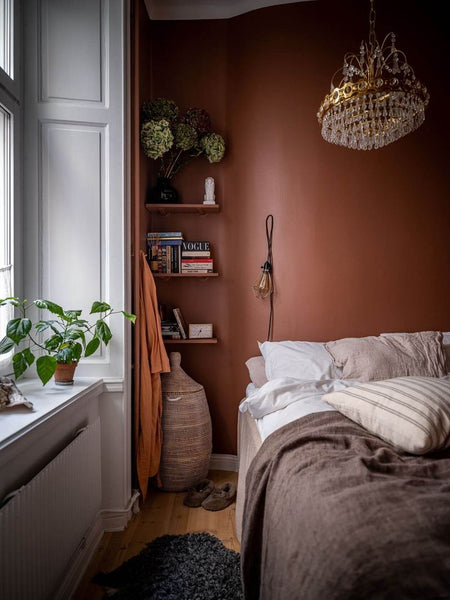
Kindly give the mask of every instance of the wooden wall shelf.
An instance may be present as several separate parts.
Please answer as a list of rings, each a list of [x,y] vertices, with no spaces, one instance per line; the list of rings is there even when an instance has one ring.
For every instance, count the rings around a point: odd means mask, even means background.
[[[209,205],[200,203],[194,204],[185,204],[182,203],[178,204],[145,204],[147,210],[152,213],[156,213],[160,215],[177,214],[185,214],[190,213],[204,215],[212,213],[218,213],[220,210],[220,205],[214,204]]]
[[[217,277],[220,275],[217,273],[153,273],[154,278],[162,279],[177,278],[183,277],[190,278],[188,277],[195,278],[202,278]]]
[[[215,344],[219,341],[218,340],[217,338],[200,338],[196,339],[170,339],[164,340],[164,344]]]

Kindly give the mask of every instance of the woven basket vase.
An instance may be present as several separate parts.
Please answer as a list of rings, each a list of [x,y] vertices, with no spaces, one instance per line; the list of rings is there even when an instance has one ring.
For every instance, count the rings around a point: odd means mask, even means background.
[[[162,453],[160,467],[161,486],[164,491],[183,491],[196,484],[207,476],[211,454],[212,438],[211,420],[204,388],[185,373],[181,367],[181,354],[173,351],[170,355],[171,373],[162,374],[162,395],[163,401],[162,424],[163,436]]]

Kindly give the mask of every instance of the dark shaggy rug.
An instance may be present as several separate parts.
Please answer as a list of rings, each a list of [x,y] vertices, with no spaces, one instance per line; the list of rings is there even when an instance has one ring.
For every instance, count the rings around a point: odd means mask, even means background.
[[[105,597],[117,600],[239,600],[243,598],[240,571],[240,554],[228,549],[215,537],[206,533],[194,533],[183,535],[165,535],[154,540],[138,555],[130,559],[114,571],[107,574],[99,573],[94,578],[94,582],[104,587],[106,591]]]

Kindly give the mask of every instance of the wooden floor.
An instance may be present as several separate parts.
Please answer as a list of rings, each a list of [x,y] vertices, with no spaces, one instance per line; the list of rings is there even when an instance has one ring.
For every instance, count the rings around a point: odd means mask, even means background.
[[[170,493],[151,490],[140,512],[134,516],[125,531],[110,533],[105,533],[99,546],[72,600],[101,600],[104,596],[101,588],[91,582],[93,575],[100,571],[108,572],[115,569],[127,560],[141,551],[147,543],[159,536],[166,534],[181,534],[206,531],[214,535],[222,541],[226,547],[240,552],[240,545],[236,537],[235,528],[235,503],[223,510],[215,512],[207,511],[202,508],[189,508],[183,505],[184,492],[180,493]],[[217,484],[227,481],[231,481],[237,484],[237,473],[224,471],[211,471],[208,476]]]

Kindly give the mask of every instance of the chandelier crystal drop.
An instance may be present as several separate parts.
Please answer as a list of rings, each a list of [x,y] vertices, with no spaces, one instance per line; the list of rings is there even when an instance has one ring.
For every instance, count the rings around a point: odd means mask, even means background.
[[[393,142],[418,128],[425,120],[425,109],[429,101],[429,94],[426,87],[417,79],[403,52],[395,46],[395,33],[388,34],[380,46],[375,34],[375,19],[374,0],[370,0],[369,41],[361,43],[359,56],[351,53],[345,54],[343,67],[336,72],[332,79],[330,93],[326,95],[317,114],[323,138],[328,142],[354,149],[363,150],[377,149]],[[335,86],[334,81],[339,75],[341,80]]]

